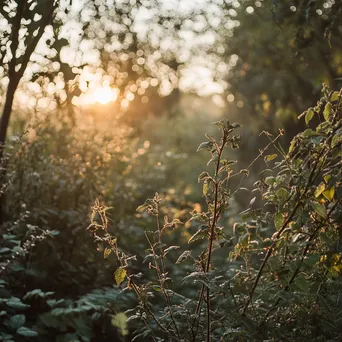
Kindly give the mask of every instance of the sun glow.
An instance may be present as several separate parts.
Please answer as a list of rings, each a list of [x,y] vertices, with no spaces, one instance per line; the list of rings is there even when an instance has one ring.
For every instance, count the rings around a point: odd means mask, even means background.
[[[79,104],[85,104],[89,105],[96,104],[100,104],[104,105],[109,103],[114,102],[117,100],[119,94],[119,90],[115,87],[114,89],[109,86],[102,86],[91,89],[85,93],[82,94],[78,97],[77,102]]]

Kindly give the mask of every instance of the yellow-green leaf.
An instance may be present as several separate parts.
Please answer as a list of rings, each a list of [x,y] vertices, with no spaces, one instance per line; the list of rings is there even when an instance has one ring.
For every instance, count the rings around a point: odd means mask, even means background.
[[[316,198],[320,196],[325,190],[325,186],[326,187],[324,183],[320,183],[318,187],[316,188],[315,192],[315,196]]]
[[[123,336],[127,336],[129,333],[127,324],[127,320],[128,318],[125,313],[121,312],[122,313],[119,313],[114,316],[112,316],[112,320],[111,321],[112,325],[118,328]]]
[[[334,188],[330,188],[332,189],[328,189],[323,192],[323,195],[327,200],[332,201],[332,200],[334,197]]]
[[[342,140],[341,135],[335,134],[337,135],[334,135],[331,141],[331,147],[333,148]]]
[[[315,212],[322,217],[325,218],[327,217],[327,212],[325,207],[321,204],[316,202],[312,202],[311,204]]]
[[[265,156],[265,161],[271,161],[275,159],[276,157],[277,159],[277,154],[273,154]]]
[[[109,248],[105,248],[104,251],[104,258],[106,258],[111,254],[112,250]]]
[[[208,192],[209,186],[209,185],[208,181],[204,181],[203,186],[203,192],[202,190],[203,196],[206,196]]]
[[[124,281],[126,277],[127,271],[121,267],[117,269],[114,274],[114,278],[116,282],[116,283],[118,286]]]
[[[338,99],[339,93],[340,92],[336,91],[332,93],[331,97],[331,101],[336,101]]]
[[[323,114],[325,120],[328,121],[329,121],[329,119],[332,114],[332,106],[330,102],[328,102],[325,107]]]
[[[283,215],[279,212],[275,215],[274,220],[274,224],[277,230],[278,230],[282,227],[283,223]]]
[[[310,124],[309,123],[312,119],[314,115],[314,113],[313,109],[310,109],[306,111],[305,120],[306,125]]]
[[[331,177],[331,175],[327,175],[323,176],[323,177],[326,183],[328,183],[330,181]]]

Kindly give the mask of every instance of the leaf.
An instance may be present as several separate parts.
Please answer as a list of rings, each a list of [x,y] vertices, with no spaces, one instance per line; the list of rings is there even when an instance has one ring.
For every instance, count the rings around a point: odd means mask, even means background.
[[[191,243],[200,239],[203,239],[206,235],[208,231],[208,227],[206,226],[202,226],[204,227],[199,228],[196,233],[192,235],[188,241],[188,243]]]
[[[211,142],[203,142],[198,146],[197,151],[198,152],[204,149],[207,150],[211,151],[210,150],[212,149],[213,145],[213,143]]]
[[[111,324],[116,327],[120,330],[121,335],[125,336],[128,335],[127,318],[126,314],[122,312],[120,313],[119,313],[114,316],[112,316]]]
[[[276,154],[270,154],[272,155],[268,155],[264,157],[264,160],[267,161],[271,161],[275,159],[275,157],[276,159],[278,155]]]
[[[208,165],[212,162],[218,161],[219,159],[219,157],[217,153],[215,153],[217,152],[213,153],[211,158],[208,162],[207,165]]]
[[[209,183],[206,179],[203,184],[203,190],[202,192],[204,197],[207,195],[209,187]]]
[[[22,336],[29,337],[33,337],[38,336],[38,333],[35,331],[25,327],[21,327],[15,332],[18,334]]]
[[[267,185],[271,185],[275,183],[276,179],[274,178],[276,177],[270,176],[265,178],[265,182]]]
[[[179,264],[184,261],[190,258],[191,258],[191,251],[189,250],[185,250],[178,258],[176,262],[176,264]]]
[[[334,197],[335,190],[336,189],[332,188],[328,190],[325,190],[325,192],[324,190],[323,195],[327,200],[332,201]]]
[[[117,269],[114,274],[114,278],[116,282],[116,283],[118,286],[125,280],[127,272],[124,268],[121,267]]]
[[[10,297],[6,302],[7,306],[18,310],[25,309],[29,307],[29,305],[23,303],[20,299],[15,297]]]
[[[316,202],[311,202],[311,204],[315,212],[319,215],[324,218],[328,217],[327,216],[326,208],[321,204]]]
[[[324,183],[320,183],[318,187],[316,188],[315,193],[315,197],[317,198],[323,193],[325,189],[325,185]]]
[[[334,91],[331,96],[331,101],[336,101],[338,99],[339,93],[338,91]]]
[[[289,194],[287,190],[285,188],[281,188],[276,191],[276,195],[278,198],[285,199],[287,198]]]
[[[337,135],[334,135],[331,141],[331,147],[334,148],[342,139],[341,135],[339,134],[335,134]]]
[[[329,119],[332,114],[332,106],[330,102],[328,102],[325,107],[325,108],[323,112],[324,119],[327,121],[329,121]]]
[[[145,211],[147,209],[148,205],[144,204],[139,206],[138,206],[136,210],[136,211],[141,212]]]
[[[249,205],[249,206],[253,206],[254,202],[255,204],[256,198],[257,197],[254,197],[250,200]]]
[[[283,223],[283,216],[279,211],[274,217],[274,224],[277,230],[278,230],[282,227]]]
[[[305,122],[307,126],[312,119],[314,115],[314,113],[313,109],[310,109],[306,111],[305,118]]]
[[[104,251],[104,256],[105,260],[111,253],[113,251],[109,248],[105,248]]]
[[[303,137],[307,137],[320,135],[318,133],[314,131],[310,128],[311,129],[307,129],[302,133],[301,133]]]
[[[164,250],[164,253],[165,255],[169,252],[173,250],[179,249],[181,247],[179,246],[171,246],[167,248]]]
[[[0,254],[9,252],[10,250],[11,252],[11,249],[7,247],[4,247],[0,248]]]
[[[15,315],[11,317],[10,322],[10,326],[14,329],[16,330],[21,327],[25,324],[25,315]]]

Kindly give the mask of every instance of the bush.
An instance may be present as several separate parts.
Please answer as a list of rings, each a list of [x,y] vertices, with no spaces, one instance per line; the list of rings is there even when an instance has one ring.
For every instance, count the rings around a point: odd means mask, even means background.
[[[125,312],[129,317],[127,322],[136,329],[133,340],[174,341],[236,341],[279,340],[302,341],[313,339],[320,341],[336,341],[341,339],[342,269],[341,225],[342,221],[341,194],[342,92],[331,92],[324,88],[323,96],[316,106],[302,113],[308,128],[293,138],[287,153],[278,142],[284,132],[275,137],[266,134],[270,141],[253,162],[262,158],[267,166],[260,174],[260,179],[250,191],[242,187],[243,180],[248,174],[248,168],[238,171],[234,161],[224,158],[226,147],[239,148],[240,136],[235,132],[239,125],[223,120],[216,123],[222,134],[219,142],[207,134],[207,141],[199,145],[199,150],[208,150],[210,154],[209,164],[215,167],[200,174],[199,182],[203,183],[203,194],[207,206],[207,210],[195,209],[186,225],[191,233],[186,250],[183,243],[169,245],[172,234],[183,224],[178,218],[172,218],[166,204],[158,194],[138,208],[143,219],[147,214],[156,221],[156,229],[144,232],[147,243],[147,254],[144,261],[148,268],[142,265],[137,271],[136,256],[127,254],[120,246],[120,240],[112,235],[106,213],[109,209],[97,202],[93,209],[92,222],[88,229],[94,234],[95,241],[105,245],[104,256],[115,255],[118,267],[113,276],[117,285],[123,288],[123,292],[132,291],[136,294],[137,306]],[[251,198],[249,206],[231,228],[227,212],[238,192],[243,192]],[[240,187],[230,188],[230,179],[241,177]],[[228,258],[219,257],[227,252]]]

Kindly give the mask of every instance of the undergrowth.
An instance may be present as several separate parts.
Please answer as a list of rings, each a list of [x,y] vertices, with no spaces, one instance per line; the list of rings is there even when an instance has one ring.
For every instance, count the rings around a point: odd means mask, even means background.
[[[342,237],[341,176],[342,92],[331,92],[325,86],[321,101],[301,115],[309,128],[294,137],[287,152],[281,144],[282,129],[275,137],[264,131],[270,142],[251,163],[263,158],[266,166],[252,189],[243,188],[243,182],[249,173],[249,168],[238,170],[238,163],[228,158],[227,148],[237,149],[241,144],[240,134],[235,133],[240,126],[225,119],[215,123],[221,132],[220,141],[206,134],[207,141],[200,144],[198,151],[207,150],[210,157],[207,169],[199,175],[198,180],[202,185],[206,208],[192,211],[191,216],[184,228],[181,221],[168,215],[163,216],[163,207],[168,205],[158,193],[137,209],[142,219],[154,218],[156,229],[145,231],[146,254],[143,260],[137,255],[132,255],[120,248],[120,242],[115,234],[115,227],[110,227],[106,207],[98,201],[94,204],[89,229],[97,242],[105,246],[104,258],[115,256],[117,266],[113,279],[123,292],[134,291],[137,302],[135,307],[126,311],[128,325],[136,330],[132,341],[148,340],[161,341],[254,341],[262,340],[303,341],[314,339],[318,341],[336,341],[341,339],[342,306]],[[227,224],[227,214],[237,192],[242,192],[251,199],[248,207],[236,218],[233,227]],[[187,245],[169,245],[170,237],[179,229],[185,229],[191,234]],[[233,189],[230,185],[232,177],[240,177],[239,187]]]

